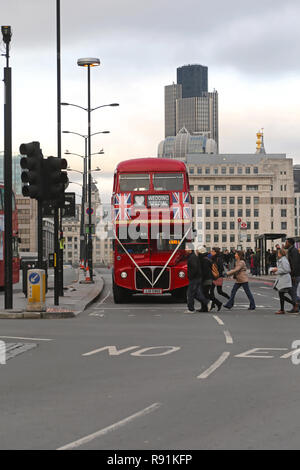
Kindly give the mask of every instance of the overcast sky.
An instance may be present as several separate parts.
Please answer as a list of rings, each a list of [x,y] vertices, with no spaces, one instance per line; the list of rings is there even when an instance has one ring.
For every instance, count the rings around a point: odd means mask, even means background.
[[[158,143],[164,138],[164,86],[176,81],[176,67],[196,63],[208,66],[209,90],[217,89],[219,96],[220,153],[255,152],[257,129],[264,127],[266,152],[286,153],[300,164],[300,98],[299,94],[300,64],[299,46],[300,42],[300,2],[296,0],[226,0],[212,0],[205,2],[198,0],[150,0],[111,0],[107,2],[99,0],[61,0],[62,96],[61,100],[87,107],[87,83],[86,70],[77,66],[78,57],[99,57],[102,66],[92,69],[92,107],[115,102],[120,103],[120,107],[99,109],[92,113],[92,132],[110,130],[111,134],[94,136],[92,142],[92,152],[104,148],[105,155],[93,157],[93,167],[100,166],[103,171],[95,175],[101,192],[110,193],[111,175],[118,161],[134,157],[156,156]],[[11,62],[13,81],[13,150],[17,153],[20,143],[39,140],[45,156],[56,155],[56,0],[0,0],[2,25],[11,25],[13,32],[11,47]],[[62,107],[62,129],[87,134],[87,112],[73,107]],[[63,134],[62,149],[84,154],[84,138]],[[82,160],[78,157],[68,157],[72,167],[81,170]],[[3,129],[3,112],[0,111],[0,129]],[[3,131],[0,135],[0,151],[3,147]],[[79,174],[75,173],[72,179],[78,181]],[[3,110],[3,92],[0,101]],[[3,57],[0,64],[6,65]]]

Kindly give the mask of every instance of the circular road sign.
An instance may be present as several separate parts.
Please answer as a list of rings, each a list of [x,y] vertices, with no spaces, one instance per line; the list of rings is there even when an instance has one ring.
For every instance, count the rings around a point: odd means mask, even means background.
[[[91,214],[92,215],[94,211],[93,208],[87,208],[86,210],[86,214],[89,214],[87,215]]]
[[[29,280],[31,284],[35,284],[39,283],[40,279],[40,277],[39,273],[35,272],[34,272],[29,275]]]
[[[239,223],[240,223],[242,219],[240,218],[237,219]]]
[[[247,227],[247,223],[246,222],[242,222],[241,224],[241,228],[244,229],[248,228]]]

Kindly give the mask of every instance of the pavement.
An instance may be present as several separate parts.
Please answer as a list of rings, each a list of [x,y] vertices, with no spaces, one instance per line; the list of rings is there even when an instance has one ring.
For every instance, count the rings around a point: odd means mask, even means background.
[[[94,284],[83,284],[80,282],[84,280],[84,273],[79,269],[73,277],[77,277],[66,287],[64,287],[64,296],[59,298],[59,306],[54,305],[54,290],[50,287],[46,295],[46,312],[26,312],[27,300],[22,291],[18,288],[14,289],[13,302],[14,308],[10,310],[4,310],[4,295],[1,296],[0,303],[0,319],[45,319],[68,318],[72,318],[77,316],[81,313],[100,296],[104,286],[103,277],[95,272],[94,280]]]

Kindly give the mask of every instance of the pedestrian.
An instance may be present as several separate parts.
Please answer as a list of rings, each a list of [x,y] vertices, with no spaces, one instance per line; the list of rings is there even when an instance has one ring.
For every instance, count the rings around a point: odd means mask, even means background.
[[[250,306],[249,306],[248,310],[255,310],[255,302],[252,294],[250,290],[248,282],[248,278],[246,264],[244,260],[244,252],[240,250],[235,253],[236,264],[235,268],[225,274],[230,277],[232,274],[236,281],[232,289],[229,301],[223,306],[228,309],[233,308],[235,296],[239,288],[242,286],[250,302]]]
[[[250,258],[250,272],[254,277],[255,273],[255,266],[254,253],[252,250]]]
[[[213,274],[212,270],[213,266],[212,260],[208,258],[208,253],[206,248],[202,247],[198,254],[202,270],[202,284],[204,295],[205,297],[211,299],[212,303],[210,310],[211,310],[213,306],[217,305],[218,310],[219,312],[223,304],[214,296]],[[209,311],[204,303],[202,303],[202,308],[198,311],[205,312]]]
[[[291,269],[292,287],[292,298],[294,305],[292,309],[288,313],[298,314],[299,310],[299,300],[297,296],[297,291],[298,285],[300,281],[300,255],[297,249],[294,245],[295,245],[295,240],[292,238],[287,238],[285,245],[285,249],[288,249],[287,254],[288,260],[290,264]]]
[[[277,267],[271,268],[271,272],[277,273],[277,278],[274,284],[274,289],[278,291],[280,302],[280,310],[277,311],[276,314],[285,314],[284,305],[285,301],[293,305],[294,308],[294,302],[291,300],[292,296],[292,281],[290,273],[291,273],[291,269],[290,264],[286,255],[286,249],[279,249],[277,255],[278,258],[277,263]],[[286,293],[290,295],[291,299],[285,296]]]
[[[222,296],[228,299],[230,298],[228,294],[222,290],[224,275],[224,263],[222,255],[220,248],[216,247],[213,247],[211,251],[212,258],[213,264],[215,264],[217,268],[215,272],[219,275],[216,277],[214,275],[213,284],[213,292],[216,286],[217,289],[217,293]]]
[[[228,268],[229,270],[230,255],[229,251],[227,248],[224,252],[223,256],[224,264],[227,270]]]
[[[183,313],[195,313],[194,301],[197,299],[203,305],[207,308],[207,312],[211,310],[212,302],[207,298],[205,296],[202,289],[202,280],[203,274],[202,269],[198,255],[198,246],[190,244],[186,250],[188,252],[187,269],[187,273],[189,281],[187,292],[187,310]]]

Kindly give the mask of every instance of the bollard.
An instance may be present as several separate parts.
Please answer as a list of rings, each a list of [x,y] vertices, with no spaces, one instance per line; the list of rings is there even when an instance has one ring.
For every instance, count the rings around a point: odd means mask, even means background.
[[[27,296],[28,302],[26,311],[35,311],[39,312],[46,311],[45,298],[45,291],[46,279],[45,270],[37,269],[28,270],[27,277]]]

